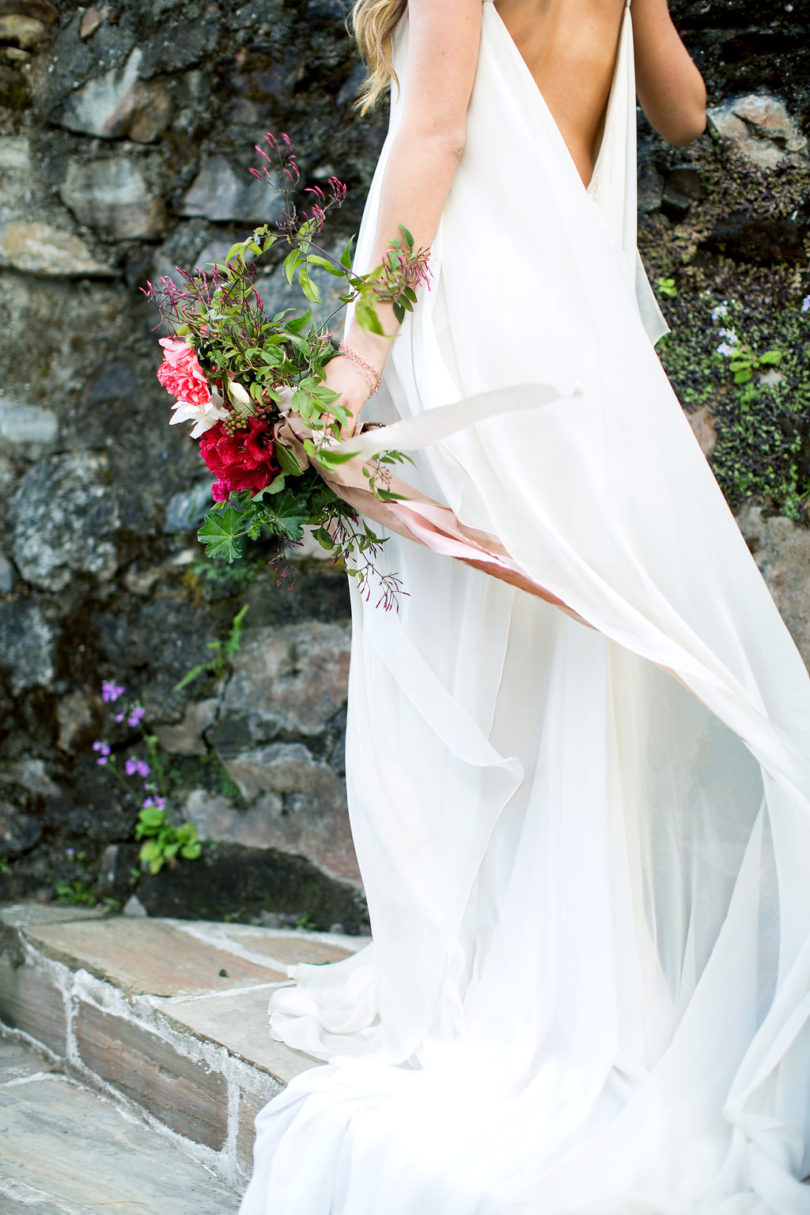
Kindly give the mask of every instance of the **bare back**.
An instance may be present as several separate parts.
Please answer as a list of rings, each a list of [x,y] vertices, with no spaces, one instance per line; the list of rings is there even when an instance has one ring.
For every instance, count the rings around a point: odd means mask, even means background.
[[[625,0],[496,0],[496,7],[548,106],[585,184],[590,181],[598,151],[613,73]]]

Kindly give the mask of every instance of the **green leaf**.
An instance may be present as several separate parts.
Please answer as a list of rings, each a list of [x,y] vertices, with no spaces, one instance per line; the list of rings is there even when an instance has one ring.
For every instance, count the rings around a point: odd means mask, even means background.
[[[373,487],[374,494],[379,500],[386,501],[407,501],[407,496],[389,491],[381,487]]]
[[[316,266],[324,269],[329,272],[343,278],[342,272],[335,267],[333,263],[321,255],[309,253],[307,257],[307,266]]]
[[[239,242],[231,246],[226,255],[225,262],[229,263],[241,253],[243,253],[247,242]]]
[[[321,546],[328,551],[331,551],[335,545],[333,538],[324,527],[319,527],[314,529],[312,534]]]
[[[224,510],[211,510],[197,534],[199,540],[205,546],[208,557],[218,560],[224,560],[231,563],[243,555],[244,545],[242,538],[245,533],[240,526],[243,515],[231,506],[227,506]]]
[[[299,284],[303,293],[308,300],[315,303],[321,302],[321,296],[319,288],[310,278],[305,266],[302,266],[299,272]]]
[[[414,248],[414,239],[411,233],[403,224],[399,224],[399,228],[404,238],[406,244],[409,249]]]
[[[266,507],[266,516],[268,525],[277,533],[293,541],[297,541],[302,538],[304,525],[309,522],[309,513],[301,503],[299,495],[288,489],[274,500],[272,505],[268,503]]]
[[[355,318],[360,326],[365,330],[378,334],[378,335],[385,336],[384,330],[374,307],[369,303],[365,301],[358,301],[355,312]]]
[[[329,468],[337,467],[347,462],[359,453],[343,451],[338,452],[325,448],[316,451],[315,459],[324,467]]]
[[[312,320],[312,310],[308,309],[299,316],[287,322],[284,327],[288,333],[299,334],[311,324]]]
[[[195,841],[181,847],[180,854],[184,859],[197,859],[201,855],[202,847],[200,842]]]
[[[760,363],[770,365],[774,365],[779,363],[783,356],[783,352],[779,350],[768,350],[760,356]]]
[[[735,373],[734,378],[734,384],[742,384],[751,380],[753,376],[753,372],[750,367],[748,367]]]
[[[199,664],[190,669],[173,688],[173,692],[179,692],[189,685],[200,676],[208,671],[209,663]]]
[[[283,265],[284,271],[289,284],[292,285],[293,279],[295,272],[304,261],[304,257],[297,249],[293,249],[284,260]]]
[[[354,238],[352,237],[346,245],[341,255],[340,262],[341,265],[350,270],[352,265],[352,247]]]
[[[283,472],[295,476],[300,475],[302,470],[298,460],[292,451],[278,442],[275,447],[275,456]]]

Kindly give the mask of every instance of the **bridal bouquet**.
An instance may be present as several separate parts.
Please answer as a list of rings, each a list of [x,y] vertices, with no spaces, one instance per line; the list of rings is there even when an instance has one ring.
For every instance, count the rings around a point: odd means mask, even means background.
[[[148,282],[144,293],[157,307],[174,336],[160,339],[164,357],[157,377],[175,399],[170,424],[192,422],[191,437],[198,440],[200,456],[214,477],[212,506],[197,534],[209,557],[230,562],[244,556],[251,544],[271,537],[277,540],[281,559],[302,539],[305,525],[335,558],[344,557],[348,571],[369,594],[370,573],[378,576],[383,607],[393,606],[399,587],[397,576],[377,572],[373,560],[382,541],[355,510],[328,485],[319,474],[352,457],[332,449],[348,416],[337,395],[323,383],[327,362],[336,353],[328,326],[350,303],[361,326],[382,335],[377,305],[388,302],[400,322],[416,301],[415,287],[428,280],[428,250],[415,250],[412,235],[402,226],[379,267],[362,276],[351,269],[351,240],[337,259],[317,242],[329,212],[342,206],[347,189],[335,176],[324,189],[308,187],[308,210],[299,213],[291,199],[301,177],[288,135],[277,139],[269,132],[257,149],[263,164],[250,172],[271,181],[286,197],[280,221],[258,227],[229,250],[226,260],[207,269],[177,270],[179,280],[163,277],[158,287]],[[301,309],[288,308],[269,316],[257,287],[257,271],[261,261],[280,252],[287,281],[304,296]],[[337,308],[322,325],[315,324],[309,303],[321,302],[315,277],[319,271],[344,281]],[[363,470],[373,495],[382,502],[396,497],[387,486],[389,465],[405,458],[400,452],[382,452]]]

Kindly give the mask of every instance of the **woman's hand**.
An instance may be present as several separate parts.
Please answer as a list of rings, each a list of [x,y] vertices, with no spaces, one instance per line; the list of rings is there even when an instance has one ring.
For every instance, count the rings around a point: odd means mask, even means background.
[[[349,412],[350,416],[340,427],[340,438],[344,439],[352,436],[359,427],[358,415],[371,393],[366,379],[358,367],[343,355],[337,354],[328,363],[324,380],[325,385],[333,391],[341,394],[338,403]],[[326,414],[325,419],[327,423],[335,421],[332,415]]]

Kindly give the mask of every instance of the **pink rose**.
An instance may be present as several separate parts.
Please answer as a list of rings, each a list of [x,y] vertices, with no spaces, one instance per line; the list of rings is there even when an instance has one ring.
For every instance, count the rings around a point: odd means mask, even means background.
[[[163,338],[159,340],[164,349],[163,362],[157,372],[157,377],[168,392],[180,401],[199,406],[208,404],[212,398],[207,381],[196,354],[191,346],[184,342],[169,338]]]

